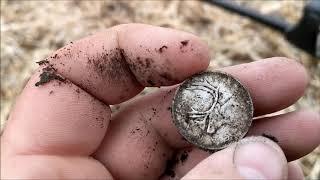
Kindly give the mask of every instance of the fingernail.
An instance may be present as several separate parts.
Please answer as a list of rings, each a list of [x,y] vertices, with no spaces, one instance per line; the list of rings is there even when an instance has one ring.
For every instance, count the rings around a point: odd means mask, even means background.
[[[237,169],[242,176],[247,179],[282,179],[286,177],[286,160],[284,155],[281,149],[275,144],[269,140],[265,138],[261,137],[252,137],[241,140],[237,145],[234,154],[234,162]]]

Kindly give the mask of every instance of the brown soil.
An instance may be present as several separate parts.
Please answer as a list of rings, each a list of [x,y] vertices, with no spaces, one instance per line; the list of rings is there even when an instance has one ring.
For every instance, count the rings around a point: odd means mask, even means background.
[[[161,54],[164,50],[165,49],[169,48],[168,47],[164,45],[164,47],[163,45],[160,49],[159,47],[159,51]]]
[[[48,65],[48,66],[42,69],[42,73],[39,75],[40,79],[36,84],[35,82],[35,86],[38,86],[43,85],[53,80],[57,80],[61,82],[65,82],[67,80],[61,76],[57,74],[56,73],[56,69],[51,66],[53,65]]]
[[[185,40],[180,42],[182,46],[187,46],[189,42],[189,40]]]
[[[44,60],[36,62],[38,65],[42,65],[47,64],[50,62],[47,60]]]
[[[174,170],[178,163],[183,163],[187,160],[189,156],[189,152],[191,152],[191,150],[185,150],[180,154],[174,153],[172,156],[172,158],[167,160],[166,162],[166,166],[164,171],[161,175],[160,178],[165,176],[169,176],[169,177],[173,178],[177,175],[176,174]]]

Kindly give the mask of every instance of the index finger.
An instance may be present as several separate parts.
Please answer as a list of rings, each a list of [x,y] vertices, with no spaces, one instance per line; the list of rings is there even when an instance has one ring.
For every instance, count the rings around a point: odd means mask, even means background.
[[[140,92],[144,86],[157,86],[172,85],[181,82],[187,77],[195,73],[206,69],[209,63],[209,58],[208,47],[194,35],[187,33],[171,29],[139,24],[124,24],[112,28],[76,42],[70,44],[56,52],[49,60],[59,73],[107,104],[116,104],[129,99]]]

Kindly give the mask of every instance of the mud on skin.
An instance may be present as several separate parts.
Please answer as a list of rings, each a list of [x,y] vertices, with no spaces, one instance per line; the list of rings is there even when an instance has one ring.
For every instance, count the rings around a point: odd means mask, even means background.
[[[65,82],[66,80],[66,79],[56,73],[57,70],[51,65],[49,63],[47,60],[42,61],[38,62],[38,64],[48,64],[47,66],[42,69],[42,73],[39,75],[40,79],[39,81],[35,83],[35,86],[38,86],[43,85],[53,80],[57,80],[61,82]]]
[[[172,156],[172,158],[167,160],[166,162],[166,166],[164,172],[160,175],[159,179],[163,177],[168,176],[172,178],[173,178],[177,175],[176,174],[174,170],[178,163],[183,163],[188,159],[189,155],[189,153],[193,150],[189,149],[191,150],[185,150],[180,154],[174,153]]]
[[[66,81],[66,79],[62,77],[62,76],[57,73],[57,69],[53,67],[55,66],[54,65],[50,63],[49,58],[50,60],[59,58],[57,53],[55,53],[55,54],[43,60],[36,62],[39,66],[44,66],[46,67],[42,68],[42,72],[39,76],[40,80],[36,83],[35,82],[35,86],[38,86],[43,85],[53,80],[58,80],[59,82],[60,85],[62,81],[64,84]],[[50,91],[50,93],[48,94],[50,94],[54,93]]]
[[[170,73],[176,71],[169,65],[168,67],[168,63],[170,63],[170,59],[167,59],[164,65],[154,65],[156,64],[154,59],[152,58],[154,51],[151,51],[148,49],[145,50],[149,53],[150,53],[150,56],[147,55],[143,56],[135,56],[131,53],[125,52],[122,49],[122,54],[129,67],[133,74],[139,74],[139,76],[148,78],[141,80],[140,84],[147,84],[147,86],[160,86],[160,84],[167,84],[164,82],[170,82],[171,84],[175,83],[180,82],[179,80],[174,78]],[[162,45],[158,50],[156,47],[155,51],[160,54],[164,52],[170,48],[166,45]],[[159,73],[158,74],[157,69],[165,69],[166,71]],[[140,47],[142,48],[141,44]]]
[[[49,64],[49,61],[45,59],[46,60],[43,60],[36,62],[38,65],[42,65]]]
[[[180,42],[182,46],[187,46],[189,42],[189,40],[185,40]]]
[[[93,56],[88,56],[87,62],[88,66],[91,66],[95,71],[91,76],[98,78],[99,76],[103,78],[103,77],[107,76],[111,78],[116,80],[116,82],[125,84],[129,82],[129,81],[138,83],[138,82],[134,74],[141,74],[148,78],[139,81],[145,81],[138,84],[145,84],[152,86],[160,86],[160,85],[168,82],[175,83],[180,81],[172,77],[171,72],[175,71],[172,68],[164,65],[162,68],[166,68],[168,70],[163,73],[152,72],[156,69],[161,68],[161,67],[156,66],[153,58],[151,58],[152,54],[150,56],[146,55],[145,57],[136,57],[120,48],[116,48],[107,51],[103,45],[102,49],[105,50]],[[62,48],[55,53],[46,59],[42,61],[36,62],[40,65],[48,65],[55,68],[59,67],[56,63],[64,66],[64,63],[58,61],[54,61],[54,59],[61,59],[64,55],[64,58],[76,60],[78,55],[78,57],[83,56],[85,52],[79,51],[72,51],[73,42],[70,42],[68,45]],[[39,81],[35,86],[39,86],[49,82],[52,80],[57,80],[63,83],[64,78],[57,73],[56,69],[44,69]],[[158,53],[163,53],[170,48],[166,44],[162,44],[162,45],[154,50]],[[184,40],[176,42],[181,46],[188,46],[191,42],[188,40]],[[86,89],[92,84],[89,82],[84,82],[87,84],[80,88]],[[150,49],[146,47],[146,51],[151,53]],[[128,81],[128,77],[133,78]],[[69,72],[71,71],[71,67],[69,67]],[[133,61],[137,61],[134,64]],[[118,71],[114,71],[115,68]],[[60,71],[63,72],[64,70]]]
[[[99,57],[89,58],[88,59],[88,65],[93,67],[93,68],[101,77],[105,77],[107,76],[113,79],[122,80],[123,80],[122,74],[125,72],[130,72],[130,70],[125,60],[124,54],[124,50],[119,48],[115,48],[115,49],[108,51],[110,52],[105,52],[101,54],[97,55]]]
[[[168,48],[166,45],[163,45],[160,49],[159,47],[159,51],[161,54],[164,50]]]

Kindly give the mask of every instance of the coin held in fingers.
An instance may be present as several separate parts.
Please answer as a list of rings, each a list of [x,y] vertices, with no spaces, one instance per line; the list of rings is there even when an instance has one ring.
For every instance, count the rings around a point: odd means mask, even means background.
[[[186,140],[201,148],[209,150],[215,150],[224,148],[233,143],[243,138],[248,131],[251,125],[253,116],[253,104],[249,93],[243,85],[235,78],[228,74],[216,71],[213,72],[207,71],[195,75],[185,81],[177,90],[173,101],[172,110],[172,114],[173,120],[181,135],[185,137]]]

